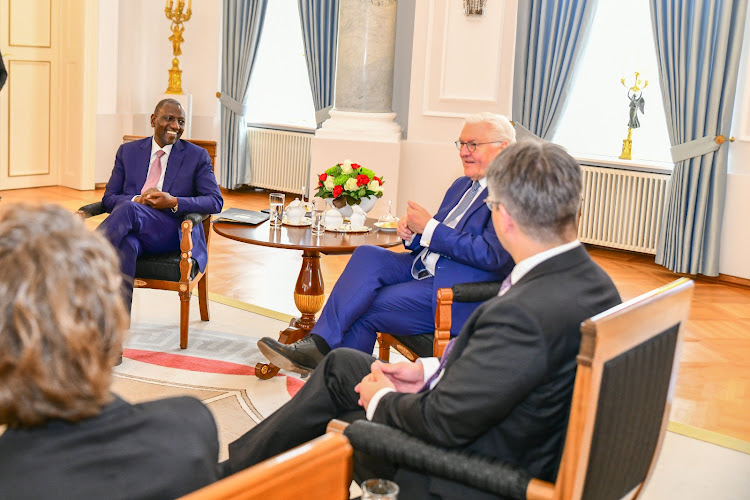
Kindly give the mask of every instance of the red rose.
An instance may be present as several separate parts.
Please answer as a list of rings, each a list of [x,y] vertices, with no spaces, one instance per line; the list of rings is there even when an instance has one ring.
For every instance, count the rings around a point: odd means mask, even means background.
[[[362,167],[358,164],[354,163],[351,164],[352,169],[357,169]]]
[[[321,173],[319,177],[319,181],[324,182],[327,178],[327,173]]]
[[[335,186],[334,186],[333,190],[332,194],[333,193],[334,198],[339,197],[342,193],[344,189],[343,190],[343,186],[339,185]]]
[[[365,186],[370,182],[370,178],[366,175],[362,174],[356,176],[358,186]]]
[[[380,186],[381,185],[383,184],[381,179],[379,177],[375,176],[374,175],[373,180],[377,180]]]

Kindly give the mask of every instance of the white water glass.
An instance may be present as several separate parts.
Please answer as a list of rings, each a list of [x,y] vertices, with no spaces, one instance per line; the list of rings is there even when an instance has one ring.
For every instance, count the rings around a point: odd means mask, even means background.
[[[312,235],[317,236],[324,234],[325,230],[325,214],[326,204],[324,199],[316,197],[312,199],[312,228],[311,226]]]
[[[391,481],[383,479],[368,479],[361,484],[362,493],[361,500],[397,500],[400,489],[397,484]]]
[[[270,225],[273,227],[279,227],[282,225],[283,217],[283,213],[285,201],[285,194],[281,193],[270,193],[269,197],[270,207],[269,213],[270,217]]]

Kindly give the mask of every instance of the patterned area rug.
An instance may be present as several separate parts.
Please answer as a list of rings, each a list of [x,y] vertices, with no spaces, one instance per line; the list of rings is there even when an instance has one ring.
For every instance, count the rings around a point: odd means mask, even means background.
[[[191,300],[190,325],[188,349],[179,349],[179,305],[176,293],[146,289],[136,289],[134,296],[132,325],[124,346],[124,362],[115,369],[114,391],[133,403],[179,395],[190,395],[202,400],[212,412],[217,423],[221,447],[221,460],[227,457],[227,444],[237,438],[290,399],[304,383],[296,374],[280,374],[271,380],[263,381],[255,377],[255,363],[265,360],[257,348],[256,341],[263,336],[276,337],[288,324],[288,316],[239,303],[233,304],[214,296],[210,306],[211,319],[207,322],[201,322],[196,297]]]

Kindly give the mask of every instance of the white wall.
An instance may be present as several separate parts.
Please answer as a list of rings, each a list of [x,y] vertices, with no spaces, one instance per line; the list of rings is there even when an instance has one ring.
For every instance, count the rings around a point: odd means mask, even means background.
[[[168,85],[168,71],[171,67],[172,51],[170,24],[164,13],[164,2],[152,0],[99,0],[99,75],[97,119],[97,159],[96,182],[106,182],[110,174],[116,150],[124,134],[151,135],[150,116],[156,103],[161,99]],[[219,141],[219,105],[215,93],[220,90],[220,59],[221,49],[222,3],[214,0],[192,0],[192,18],[184,24],[182,54],[179,58],[182,75],[183,93],[193,95],[192,120],[192,137]]]
[[[750,212],[750,74],[750,9],[746,18],[746,24],[733,119],[733,128],[724,135],[736,137],[736,142],[729,143],[729,151],[726,201],[722,226],[720,260],[720,273],[750,279],[750,231],[748,231],[748,216]]]
[[[463,3],[459,0],[431,0],[416,3],[410,87],[408,139],[403,142],[397,206],[400,214],[404,211],[408,200],[413,200],[432,211],[436,211],[448,186],[463,173],[459,155],[453,143],[458,138],[464,116],[477,112],[489,111],[509,116],[511,111],[511,91],[515,31],[516,1],[500,0],[487,3],[484,17],[466,17],[463,13]]]

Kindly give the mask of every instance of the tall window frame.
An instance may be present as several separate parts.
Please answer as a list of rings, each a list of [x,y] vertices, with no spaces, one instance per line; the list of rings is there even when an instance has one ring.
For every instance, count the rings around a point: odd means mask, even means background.
[[[249,87],[248,111],[246,117],[247,126],[255,126],[304,131],[315,130],[316,126],[314,104],[306,64],[300,19],[297,0],[274,0],[268,2],[264,24]]]
[[[625,163],[618,158],[622,152],[623,140],[627,138],[630,100],[627,87],[633,86],[636,70],[643,83],[649,81],[642,93],[645,102],[643,115],[638,111],[639,127],[632,130],[632,163],[650,165],[668,169],[672,168],[669,138],[659,79],[655,44],[648,0],[633,0],[628,2],[598,1],[590,30],[581,51],[580,60],[561,116],[560,125],[552,138],[553,142],[563,145],[576,158],[605,162]]]

